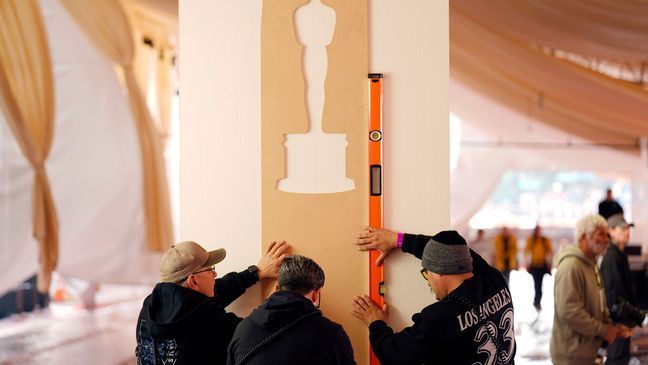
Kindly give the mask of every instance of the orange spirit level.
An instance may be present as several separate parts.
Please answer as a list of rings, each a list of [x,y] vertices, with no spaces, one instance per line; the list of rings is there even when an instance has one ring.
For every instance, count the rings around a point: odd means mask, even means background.
[[[369,93],[370,97],[369,104],[369,180],[370,184],[369,209],[369,225],[373,227],[383,228],[383,212],[382,155],[382,100],[383,74],[369,74]],[[369,257],[369,265],[370,269],[369,276],[369,296],[381,309],[384,304],[384,275],[383,266],[376,266],[375,262],[380,254],[377,250],[371,250]],[[381,364],[371,351],[370,365],[376,365]]]

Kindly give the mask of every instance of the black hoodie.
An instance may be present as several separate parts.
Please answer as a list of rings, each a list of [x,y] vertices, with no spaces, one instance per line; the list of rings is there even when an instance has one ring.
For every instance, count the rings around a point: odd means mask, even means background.
[[[264,346],[245,364],[250,365],[258,364],[273,365],[292,365],[305,364],[316,365],[355,364],[352,347],[349,339],[342,326],[322,316],[321,312],[315,308],[312,302],[298,293],[287,291],[279,291],[274,293],[260,306],[238,325],[228,348],[228,355],[227,364],[235,365],[249,351],[263,340],[287,324],[304,315],[310,313],[314,314],[305,318]]]
[[[481,257],[471,250],[474,276],[466,280],[458,287],[442,299],[426,307],[420,312],[412,316],[413,325],[395,333],[384,321],[378,320],[370,323],[370,342],[374,352],[383,365],[436,364],[514,364],[515,346],[512,298],[506,281],[500,272],[486,263]],[[420,258],[428,241],[432,237],[421,235],[404,235],[402,250]]]
[[[244,270],[240,273],[231,273],[215,281],[215,296],[211,298],[193,290],[170,283],[158,283],[150,294],[145,300],[137,322],[136,334],[137,344],[136,353],[138,364],[146,365],[153,364],[175,365],[190,364],[224,364],[226,359],[226,348],[238,323],[242,320],[233,313],[227,313],[224,308],[244,293],[246,289],[258,281],[258,275]]]

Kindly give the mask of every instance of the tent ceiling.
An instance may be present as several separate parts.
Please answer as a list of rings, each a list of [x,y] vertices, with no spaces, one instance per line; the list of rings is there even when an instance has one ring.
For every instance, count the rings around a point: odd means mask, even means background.
[[[451,77],[507,107],[578,137],[599,143],[627,145],[638,145],[638,138],[648,136],[648,123],[644,122],[644,112],[648,107],[648,94],[644,80],[648,79],[648,44],[645,40],[648,33],[648,1],[614,2],[606,0],[574,1],[495,0],[486,2],[479,0],[450,0],[451,54]],[[178,0],[129,0],[132,4],[137,29],[145,36],[155,39],[164,39],[173,48],[177,48],[178,30]]]
[[[648,61],[648,44],[645,39],[648,32],[648,2],[630,1],[590,0],[586,1],[574,0],[549,0],[545,1],[529,0],[493,0],[489,1],[467,0],[451,0],[451,12],[457,11],[478,19],[489,32],[495,32],[528,44],[538,44],[587,56],[620,61]]]
[[[627,82],[627,73],[620,73],[625,68],[636,72],[648,58],[648,44],[644,41],[648,32],[648,3],[634,2],[621,3],[599,0],[585,2],[573,1],[550,1],[540,2],[528,0],[513,1],[497,0],[487,2],[472,0],[451,0],[450,26],[451,46],[451,77],[519,113],[561,129],[570,134],[600,143],[637,144],[638,138],[648,136],[648,125],[645,121],[645,111],[648,107],[648,94],[640,76]],[[610,60],[603,62],[587,64],[584,60]],[[618,78],[612,77],[616,71]]]

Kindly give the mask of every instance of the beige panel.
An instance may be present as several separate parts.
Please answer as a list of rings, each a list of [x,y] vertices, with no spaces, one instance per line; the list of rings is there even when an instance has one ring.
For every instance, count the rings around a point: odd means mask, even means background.
[[[308,1],[301,0],[264,1],[262,15],[261,49],[262,193],[262,237],[264,243],[277,238],[289,240],[294,246],[296,253],[311,257],[322,266],[327,276],[323,292],[322,309],[327,316],[344,326],[352,341],[357,360],[362,365],[368,358],[368,332],[350,313],[351,296],[367,291],[368,269],[367,256],[354,250],[351,244],[354,235],[367,221],[367,88],[367,1],[330,0],[324,3],[336,10],[336,26],[333,41],[328,47],[328,70],[325,88],[325,102],[322,125],[326,133],[344,133],[348,142],[346,150],[346,176],[354,180],[356,189],[347,192],[326,194],[300,194],[283,192],[276,190],[277,182],[285,176],[285,151],[283,143],[285,133],[303,133],[308,130],[301,62],[301,47],[296,40],[292,19],[294,10]]]
[[[449,229],[450,196],[448,96],[449,74],[449,24],[447,0],[372,0],[370,8],[370,71],[385,73],[384,110],[385,226],[399,231],[433,234],[440,230]],[[390,307],[390,324],[399,329],[411,323],[411,315],[433,302],[434,298],[420,274],[420,261],[408,254],[396,253],[386,260],[386,300]]]
[[[209,249],[224,247],[227,251],[227,258],[216,266],[220,276],[232,271],[240,271],[257,262],[261,254],[260,137],[260,91],[259,39],[261,12],[261,1],[243,1],[181,0],[180,5],[180,91],[180,240],[196,240]],[[260,287],[255,286],[228,308],[241,316],[246,315],[260,303],[261,295]]]

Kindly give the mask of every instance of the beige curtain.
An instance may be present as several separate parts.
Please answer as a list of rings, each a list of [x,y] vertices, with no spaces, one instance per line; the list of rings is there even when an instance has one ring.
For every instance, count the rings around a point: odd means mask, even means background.
[[[530,1],[488,1],[451,0],[451,77],[522,114],[527,115],[576,135],[599,143],[626,144],[636,143],[639,137],[648,135],[648,125],[645,121],[645,111],[648,107],[648,93],[639,84],[618,80],[545,53],[541,47],[557,47],[568,52],[581,52],[603,57],[618,51],[623,57],[646,57],[642,50],[630,42],[642,32],[648,35],[648,22],[638,22],[633,14],[623,5],[616,6],[618,12],[602,13],[583,4],[587,2],[561,1],[536,2]],[[597,26],[607,29],[608,37],[598,36],[588,38],[584,33],[595,32]],[[648,6],[645,4],[631,10],[648,16]],[[628,22],[621,24],[622,15],[627,15]],[[544,18],[550,15],[555,16],[556,24],[552,25],[555,18]],[[612,44],[612,34],[617,36]],[[567,43],[566,39],[572,39],[573,43]]]
[[[134,68],[138,83],[141,87],[142,93],[145,100],[148,100],[149,87],[148,86],[150,81],[149,77],[156,58],[156,51],[151,47],[143,43],[142,36],[138,31],[136,34],[135,53]]]
[[[166,143],[170,135],[171,119],[171,105],[172,99],[171,72],[173,72],[172,57],[172,49],[163,44],[158,49],[158,53],[156,71],[157,100],[159,127],[160,135]]]
[[[162,144],[157,132],[134,72],[134,41],[130,22],[123,5],[120,1],[90,0],[61,0],[65,7],[98,48],[102,51],[114,62],[121,66],[123,70],[131,108],[133,113],[140,144],[143,175],[143,191],[147,238],[149,248],[161,251],[171,246],[173,239],[172,226]]]
[[[152,40],[152,45],[144,44],[143,39],[144,35],[137,31],[138,36],[136,44],[135,73],[138,83],[141,87],[143,96],[146,101],[150,102],[149,88],[152,84],[154,92],[153,95],[154,104],[147,104],[152,112],[152,116],[159,134],[162,139],[164,145],[170,136],[170,126],[172,94],[170,77],[173,70],[172,63],[172,54],[173,50],[168,46],[166,41],[160,41],[165,37],[159,38],[148,37]]]
[[[58,259],[58,220],[45,165],[52,144],[54,125],[54,88],[51,63],[47,41],[37,0],[2,0],[0,4],[0,107],[24,155],[34,169],[34,182],[32,194],[32,209],[33,235],[39,243],[39,255],[40,271],[38,277],[38,291],[48,292],[52,272],[56,267]]]
[[[609,60],[640,61],[648,61],[648,43],[645,38],[648,31],[648,1],[572,0],[491,0],[487,1],[471,0],[451,0],[452,9],[478,18],[489,31],[508,35],[523,42],[548,46],[588,56],[604,58]]]
[[[150,88],[152,90],[144,90],[145,96],[162,140],[165,144],[170,136],[171,120],[171,107],[174,85],[171,73],[176,71],[173,65],[173,59],[176,50],[174,46],[177,40],[178,18],[177,3],[169,2],[164,5],[131,1],[129,9],[132,13],[132,25],[136,33],[136,58],[138,65],[136,72],[140,84]],[[144,44],[143,39],[151,40],[151,45]],[[154,95],[147,95],[151,91]]]

